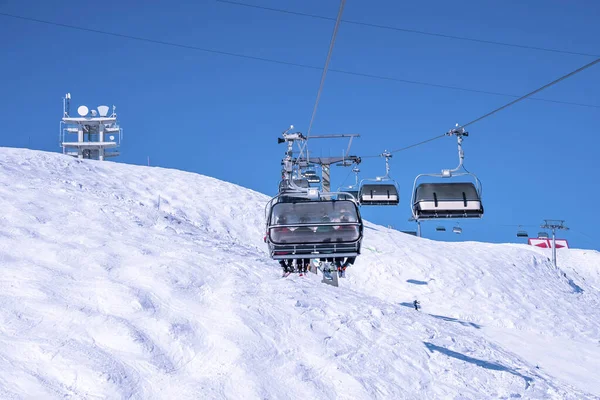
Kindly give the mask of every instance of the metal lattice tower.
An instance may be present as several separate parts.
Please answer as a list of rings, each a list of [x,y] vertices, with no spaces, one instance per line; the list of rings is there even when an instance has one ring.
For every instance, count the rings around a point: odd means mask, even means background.
[[[117,156],[120,154],[117,150],[122,141],[123,131],[117,120],[116,107],[112,105],[112,114],[108,115],[109,107],[103,105],[91,110],[86,106],[82,105],[78,107],[77,112],[79,116],[75,117],[70,116],[70,104],[71,96],[68,92],[63,99],[63,115],[60,125],[59,141],[64,153],[79,158],[102,160],[109,157]],[[71,139],[73,135],[76,135],[76,140]]]
[[[556,254],[556,250],[555,233],[557,229],[562,230],[566,230],[570,229],[564,225],[565,220],[544,220],[544,224],[540,228],[547,229],[552,229],[552,258],[553,264],[555,268],[557,267]]]

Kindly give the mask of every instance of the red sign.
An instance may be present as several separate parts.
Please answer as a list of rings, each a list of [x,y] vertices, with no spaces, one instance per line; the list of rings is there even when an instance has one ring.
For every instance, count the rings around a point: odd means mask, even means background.
[[[542,248],[552,248],[552,239],[544,238],[529,238],[528,240],[528,244],[531,245]],[[556,244],[556,248],[569,248],[568,241],[565,239],[557,239],[555,240]]]

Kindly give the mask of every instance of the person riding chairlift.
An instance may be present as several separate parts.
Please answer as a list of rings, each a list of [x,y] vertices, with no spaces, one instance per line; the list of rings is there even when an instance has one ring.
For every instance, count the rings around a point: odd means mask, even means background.
[[[294,272],[294,259],[282,259],[278,261],[284,272]],[[288,223],[285,215],[279,215],[276,220],[275,225],[285,225]],[[286,232],[291,232],[290,227],[281,227],[273,228],[274,231],[279,233]]]

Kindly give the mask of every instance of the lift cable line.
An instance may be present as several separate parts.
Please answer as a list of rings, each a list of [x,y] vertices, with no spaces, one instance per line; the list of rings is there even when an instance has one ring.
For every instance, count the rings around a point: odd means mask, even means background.
[[[395,31],[451,39],[509,47],[564,54],[593,57],[600,57],[600,54],[595,54],[578,52],[534,46],[496,41],[467,37],[410,29],[378,24],[349,20],[342,20],[342,22],[350,24]],[[215,0],[217,2],[246,7],[305,17],[324,20],[334,20],[333,18],[319,15],[300,12],[276,8],[262,6],[227,0]]]
[[[333,51],[334,46],[342,15],[345,4],[345,0],[341,0],[336,21],[330,43],[325,63],[323,70],[319,87],[310,122],[307,131],[307,140],[310,135],[311,130],[314,120],[318,106],[321,94],[323,89],[326,76]]]
[[[397,153],[441,138],[447,136],[456,134],[460,130],[464,130],[465,127],[471,125],[484,119],[525,99],[550,87],[586,69],[587,69],[600,62],[600,58],[595,60],[551,82],[496,109],[463,125],[458,126],[443,134],[435,136],[431,138],[408,146],[391,151],[390,153]],[[372,155],[370,156],[361,156],[361,159],[378,157],[381,155]]]
[[[312,127],[318,106],[320,98],[324,85],[329,65],[333,51],[334,46],[342,16],[346,0],[341,0],[334,29],[332,35],[324,67],[322,73],[321,79],[314,106],[310,121],[308,126],[306,138],[303,143],[301,148],[300,155],[301,157],[308,143]],[[307,151],[306,159],[309,160],[308,149]]]
[[[597,59],[567,74],[537,89],[531,92],[516,99],[511,102],[488,113],[484,115],[461,126],[463,128],[486,118],[527,98],[548,88],[588,68],[600,62],[600,58]]]
[[[50,21],[16,15],[0,12],[0,16],[2,16],[65,28],[133,40],[140,41],[183,49],[198,51],[214,54],[247,59],[277,64],[315,70],[322,70],[322,67],[311,65],[243,54],[213,49],[173,42],[119,33]],[[517,98],[519,96],[506,93],[480,90],[455,86],[432,83],[398,78],[373,74],[350,71],[330,68],[329,72],[380,80],[452,90],[474,93]],[[600,105],[570,102],[556,100],[537,98],[530,98],[530,100],[540,101],[581,107],[594,108],[599,109]]]

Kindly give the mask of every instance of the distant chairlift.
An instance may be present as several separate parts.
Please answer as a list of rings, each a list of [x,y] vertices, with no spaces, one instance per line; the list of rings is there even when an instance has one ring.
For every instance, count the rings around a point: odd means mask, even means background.
[[[416,177],[414,182],[412,204],[412,213],[414,218],[418,220],[452,218],[480,218],[483,214],[483,207],[481,199],[481,183],[477,177],[464,168],[464,153],[462,149],[462,137],[469,135],[463,128],[451,130],[448,134],[456,135],[458,139],[459,165],[454,169],[444,169],[441,174],[421,174]],[[461,176],[471,176],[474,182],[422,183],[417,186],[419,179],[425,176],[444,178],[451,178]]]
[[[317,175],[315,170],[313,169],[307,169],[302,174],[305,179],[311,184],[317,184],[321,183],[321,178]]]
[[[462,229],[461,227],[457,225],[458,226],[453,227],[453,232],[457,234],[461,234],[462,233]]]
[[[517,237],[522,238],[527,238],[529,237],[528,233],[524,230],[519,229],[516,234]],[[520,229],[520,226],[519,227]]]
[[[365,179],[361,181],[359,193],[359,202],[361,206],[366,205],[376,205],[380,206],[385,205],[392,205],[394,206],[399,204],[399,192],[397,183],[389,176],[389,160],[392,156],[392,154],[386,151],[380,155],[386,159],[386,172],[385,176],[377,177],[374,179]],[[374,183],[364,183],[365,181]]]
[[[436,229],[436,231],[441,232],[445,232],[446,230],[447,229],[443,226],[437,226]]]
[[[359,197],[359,189],[358,174],[361,170],[357,167],[353,167],[352,171],[355,175],[355,183],[346,187],[342,187],[338,188],[338,192],[342,193],[338,195],[338,200],[351,200],[358,201]]]
[[[363,236],[363,225],[357,202],[350,200],[330,200],[339,192],[321,193],[316,188],[312,188],[303,193],[295,192],[293,198],[281,193],[270,200],[265,209],[267,223],[265,240],[268,245],[271,259],[324,259],[338,257],[355,257],[359,255]]]
[[[539,232],[538,234],[538,238],[546,238],[546,240],[549,236],[547,232]]]

